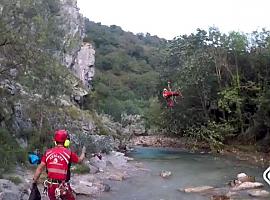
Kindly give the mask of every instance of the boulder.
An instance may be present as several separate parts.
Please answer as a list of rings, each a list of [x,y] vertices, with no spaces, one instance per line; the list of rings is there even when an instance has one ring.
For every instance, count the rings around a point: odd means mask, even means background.
[[[237,180],[243,183],[244,182],[255,182],[255,177],[251,176],[248,176],[248,175],[244,173],[241,173],[237,175]]]
[[[258,182],[245,182],[241,183],[232,188],[232,190],[236,191],[240,190],[251,189],[263,187],[263,184]]]
[[[77,194],[84,195],[97,195],[100,191],[98,187],[93,185],[94,186],[89,186],[89,184],[80,183],[80,184],[73,185],[71,186],[72,188],[75,193],[75,194],[79,195]]]
[[[125,177],[126,176],[122,173],[119,172],[114,174],[109,175],[108,179],[110,180],[119,181],[123,181]]]
[[[162,170],[160,174],[161,177],[163,178],[167,178],[171,176],[172,175],[171,171]]]
[[[253,189],[255,190],[251,190],[247,191],[248,194],[253,197],[261,197],[265,198],[270,197],[270,193],[268,191],[259,189]]]

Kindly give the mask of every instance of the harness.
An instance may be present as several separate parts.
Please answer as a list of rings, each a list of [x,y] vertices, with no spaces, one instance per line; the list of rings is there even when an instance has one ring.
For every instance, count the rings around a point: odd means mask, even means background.
[[[45,180],[43,184],[44,187],[43,194],[48,195],[48,188],[52,185],[58,185],[58,186],[55,190],[55,198],[58,200],[60,200],[62,195],[63,196],[66,195],[68,190],[69,190],[69,182],[61,181],[60,180],[48,179],[49,180]]]
[[[53,185],[57,185],[57,187],[55,190],[55,196],[57,200],[61,199],[61,195],[62,196],[66,195],[68,190],[69,190],[69,180],[67,180],[69,175],[67,174],[70,173],[70,169],[71,163],[70,161],[71,157],[71,152],[70,152],[68,161],[66,159],[68,168],[67,170],[63,169],[52,168],[51,166],[49,169],[47,165],[46,171],[47,169],[47,173],[51,173],[64,174],[66,175],[66,180],[61,180],[49,178],[48,179],[44,181],[43,185],[44,187],[43,194],[48,195],[48,188]],[[61,152],[60,155],[62,155]]]

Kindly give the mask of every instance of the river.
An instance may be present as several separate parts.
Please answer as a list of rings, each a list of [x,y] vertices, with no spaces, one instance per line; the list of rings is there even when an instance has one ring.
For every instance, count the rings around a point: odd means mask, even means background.
[[[181,151],[157,148],[152,148],[136,147],[134,151],[128,155],[136,160],[131,162],[141,162],[145,168],[149,169],[149,172],[142,172],[133,177],[127,179],[122,182],[117,182],[109,183],[112,187],[110,192],[102,194],[98,199],[101,200],[180,200],[205,200],[210,198],[195,194],[187,194],[177,190],[181,188],[208,185],[218,187],[224,186],[231,180],[235,178],[237,174],[243,172],[249,175],[256,177],[256,181],[264,183],[262,178],[263,170],[262,168],[250,165],[246,162],[237,160],[233,158],[205,153],[192,153]],[[159,175],[162,170],[167,170],[172,172],[172,176],[167,179],[161,178]]]

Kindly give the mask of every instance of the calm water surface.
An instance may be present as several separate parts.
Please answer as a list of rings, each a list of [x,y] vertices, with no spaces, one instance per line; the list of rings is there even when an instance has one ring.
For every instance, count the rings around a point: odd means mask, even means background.
[[[128,179],[124,181],[110,184],[112,187],[112,191],[108,193],[105,193],[98,199],[103,200],[205,200],[209,198],[194,194],[187,194],[176,190],[179,188],[207,185],[220,187],[225,186],[228,181],[234,179],[238,173],[244,172],[250,175],[255,176],[257,181],[264,182],[262,176],[264,169],[230,158],[222,156],[216,156],[209,154],[191,153],[180,151],[156,148],[149,148],[137,147],[134,152],[130,153],[129,156],[135,158],[134,162],[139,162],[143,163],[144,167],[150,169],[149,173],[142,172],[136,176]],[[168,179],[164,179],[159,176],[161,170],[167,170],[172,172],[172,176]]]

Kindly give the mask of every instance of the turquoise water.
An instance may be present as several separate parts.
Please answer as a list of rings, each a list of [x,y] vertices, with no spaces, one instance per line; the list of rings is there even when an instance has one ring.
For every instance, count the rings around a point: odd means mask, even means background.
[[[191,187],[207,185],[211,186],[222,187],[231,180],[235,178],[237,174],[243,172],[251,176],[255,176],[257,181],[264,182],[262,179],[263,169],[228,157],[216,156],[210,154],[190,153],[182,151],[178,151],[165,149],[147,148],[138,147],[128,155],[136,160],[132,162],[141,162],[145,168],[149,169],[149,172],[141,172],[134,177],[128,179],[122,182],[111,183],[112,191],[108,193],[105,193],[98,199],[103,200],[179,200],[204,200],[209,198],[194,194],[188,194],[178,191],[179,188]],[[167,170],[172,172],[172,176],[167,179],[161,178],[159,175],[162,170]]]

